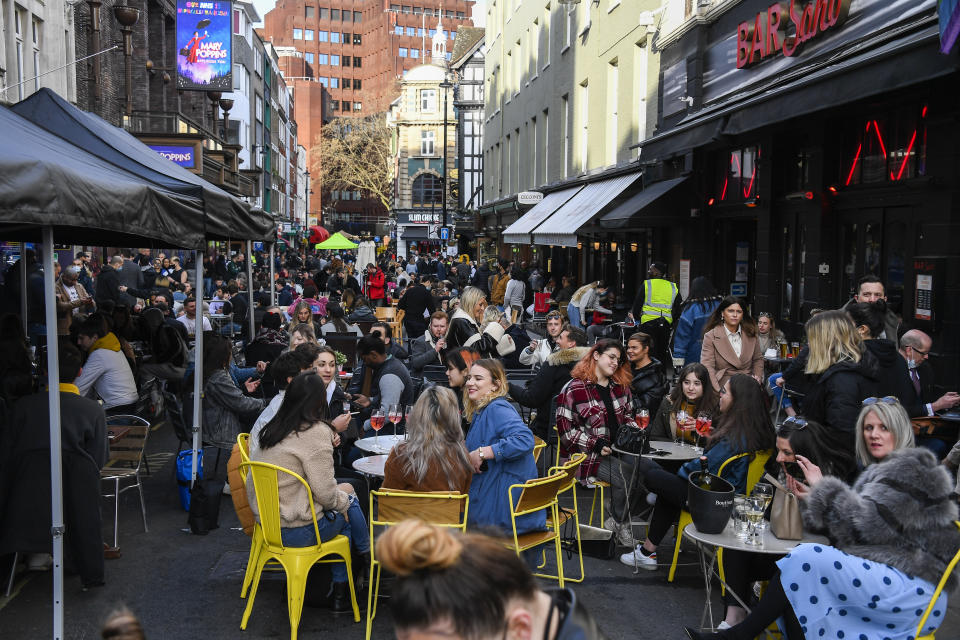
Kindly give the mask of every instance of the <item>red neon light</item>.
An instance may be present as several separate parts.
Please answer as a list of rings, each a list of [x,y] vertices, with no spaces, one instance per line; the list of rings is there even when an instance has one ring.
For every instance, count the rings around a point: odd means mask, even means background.
[[[925,105],[922,110],[921,117],[924,119],[927,114],[928,108],[929,107]]]
[[[804,196],[806,199],[811,200],[813,199],[814,195],[812,191],[809,191],[805,192]]]
[[[748,186],[748,189],[744,191],[744,197],[747,198],[752,191],[753,186],[756,174],[756,166],[754,166],[751,177],[750,182]]]
[[[836,186],[830,186],[829,189],[830,192],[834,194],[838,193],[838,190]]]
[[[707,202],[708,206],[710,206],[714,205],[715,201],[715,199],[713,198],[709,198]]]
[[[861,142],[855,155],[855,157],[847,179],[844,186],[849,186],[852,180],[854,173],[856,167],[862,150],[862,142]]]
[[[911,151],[916,139],[917,135],[917,131],[915,130],[909,143],[905,153],[904,158],[899,171],[895,179],[897,181],[899,181],[904,171],[910,156]]]
[[[881,150],[885,159],[887,158],[887,154],[883,140],[876,120],[874,119],[872,123],[876,132],[879,143],[881,147]]]
[[[723,187],[721,196],[721,200],[725,200],[725,197],[727,189],[729,179],[729,175],[725,180]]]

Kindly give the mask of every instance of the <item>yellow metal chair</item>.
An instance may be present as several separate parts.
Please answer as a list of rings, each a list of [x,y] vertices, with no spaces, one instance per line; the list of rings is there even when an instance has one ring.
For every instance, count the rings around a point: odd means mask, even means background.
[[[398,309],[391,306],[389,307],[375,307],[374,310],[377,320],[388,321],[392,321],[396,319]]]
[[[717,475],[722,476],[723,472],[727,466],[736,460],[746,457],[751,457],[748,469],[746,487],[747,494],[751,492],[754,486],[763,475],[765,464],[772,454],[772,450],[748,452],[730,457],[720,465]],[[689,511],[683,509],[680,514],[676,528],[676,541],[668,577],[668,583],[673,581],[676,569],[678,556],[682,539],[682,532],[687,525],[692,523],[692,517]],[[717,553],[717,559],[721,581],[725,580],[722,561],[722,548]]]
[[[374,527],[381,526],[388,527],[407,519],[418,519],[433,525],[466,531],[469,502],[469,495],[456,492],[413,492],[387,489],[370,491],[370,517],[369,521],[371,545],[370,556],[371,564],[370,568],[366,622],[366,639],[370,640],[373,620],[375,616],[380,582],[380,563],[375,557]]]
[[[251,433],[240,433],[237,438],[237,442],[241,456],[242,462],[250,462],[249,451],[249,444]],[[244,485],[246,482],[246,476],[242,474]]]
[[[935,640],[935,632],[931,631],[929,634],[921,635],[926,622],[932,611],[950,575],[960,560],[960,550],[959,548],[953,558],[946,568],[931,598],[930,602],[926,608],[918,624],[916,634],[916,640]],[[960,528],[960,521],[956,521],[956,525]]]
[[[593,484],[594,486],[590,513],[588,521],[589,526],[593,524],[593,516],[597,501],[597,494],[599,493],[600,500],[599,521],[598,526],[603,526],[604,520],[605,488],[610,487],[610,483],[602,480],[594,480]],[[560,451],[559,432],[555,423],[552,428],[557,435],[557,443],[555,461],[555,466],[560,468]]]
[[[254,525],[251,542],[251,546],[241,590],[241,598],[245,598],[249,587],[252,581],[255,567],[263,539],[263,535],[260,523],[254,520]],[[250,433],[240,433],[237,438],[237,443],[241,458],[241,463],[250,463],[249,450]],[[242,472],[240,476],[245,488],[247,481],[247,474]],[[270,566],[273,571],[275,564]]]
[[[316,514],[312,492],[307,482],[299,475],[276,465],[251,461],[241,463],[242,473],[249,471],[254,484],[262,536],[256,560],[250,594],[241,622],[241,630],[246,628],[254,603],[264,565],[271,560],[275,560],[281,564],[287,576],[287,592],[288,612],[291,628],[291,640],[296,640],[302,609],[307,577],[312,566],[317,563],[345,563],[355,622],[361,622],[353,579],[349,539],[344,535],[338,535],[329,541],[321,543],[316,521]],[[300,482],[307,494],[318,544],[307,547],[285,547],[282,542],[278,482],[279,473],[288,474]]]
[[[539,461],[539,458],[542,452],[546,447],[547,443],[537,436],[535,434],[534,438],[535,444],[533,451],[533,455],[535,463]]]
[[[562,466],[550,468],[549,474],[562,473],[567,475],[567,480],[558,492],[558,496],[568,491],[572,493],[573,509],[558,506],[559,525],[562,526],[572,518],[575,529],[580,572],[579,578],[570,578],[565,576],[563,580],[578,583],[583,582],[585,575],[583,563],[582,545],[579,526],[578,505],[576,490],[578,484],[577,473],[581,464],[586,459],[586,454],[580,453],[574,455]],[[541,577],[547,577],[556,579],[556,576],[540,574],[535,574]],[[547,523],[548,528],[552,526],[552,521],[548,516]],[[544,566],[546,561],[544,552]]]
[[[543,478],[534,478],[524,483],[511,485],[508,489],[513,534],[512,543],[507,542],[507,546],[512,546],[519,556],[523,551],[554,541],[558,572],[556,576],[543,576],[557,579],[562,589],[564,583],[558,503],[558,493],[569,485],[569,474],[564,471],[559,471]],[[519,534],[517,530],[516,517],[545,510],[547,511],[548,529],[544,531],[535,531]]]

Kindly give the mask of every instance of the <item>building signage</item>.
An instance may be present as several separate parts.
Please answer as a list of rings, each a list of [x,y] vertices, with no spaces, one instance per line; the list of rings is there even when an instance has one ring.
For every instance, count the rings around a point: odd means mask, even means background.
[[[440,213],[420,212],[412,212],[407,215],[406,223],[411,224],[439,224],[442,220],[442,216]]]
[[[736,68],[741,69],[781,53],[787,57],[796,56],[803,44],[844,23],[849,13],[851,0],[812,0],[801,6],[800,0],[772,4],[764,11],[757,13],[753,21],[745,21],[738,26],[737,35]]]
[[[543,193],[534,191],[524,191],[517,194],[517,203],[523,205],[534,205],[540,203],[544,197]]]
[[[177,80],[179,89],[211,91],[232,91],[232,15],[231,2],[211,2],[192,0],[177,0],[177,20],[176,35],[177,57]]]
[[[149,144],[147,146],[162,156],[180,166],[190,169],[196,168],[196,157],[194,145],[165,145]]]

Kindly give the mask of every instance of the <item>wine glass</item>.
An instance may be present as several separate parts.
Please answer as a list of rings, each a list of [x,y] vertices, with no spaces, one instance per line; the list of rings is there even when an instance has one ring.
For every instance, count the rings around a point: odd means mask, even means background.
[[[650,419],[649,412],[647,409],[640,409],[635,416],[635,421],[638,427],[642,430],[644,430],[648,427]]]
[[[748,533],[745,543],[749,545],[756,546],[762,545],[761,530],[762,532],[761,524],[763,520],[764,512],[764,503],[763,498],[756,496],[750,496],[747,500],[747,516],[749,524]]]
[[[388,412],[388,418],[390,422],[394,424],[394,435],[396,435],[399,423],[403,416],[402,410],[401,409],[402,405],[396,403],[392,403],[389,407]]]
[[[376,409],[371,415],[370,421],[371,427],[375,432],[375,446],[379,452],[379,443],[378,436],[379,430],[383,427],[385,419],[384,413],[382,409]]]
[[[695,427],[697,435],[697,449],[701,454],[703,451],[701,440],[702,437],[709,436],[712,425],[712,418],[710,414],[706,412],[699,412],[696,418]]]
[[[761,500],[763,504],[763,509],[765,513],[774,496],[774,488],[770,483],[764,482],[759,482],[755,484],[751,495]],[[765,524],[761,522],[761,528],[765,528]]]
[[[686,411],[682,410],[677,412],[675,417],[677,429],[676,433],[677,439],[677,443],[680,447],[684,447],[683,435],[684,425],[688,417]]]

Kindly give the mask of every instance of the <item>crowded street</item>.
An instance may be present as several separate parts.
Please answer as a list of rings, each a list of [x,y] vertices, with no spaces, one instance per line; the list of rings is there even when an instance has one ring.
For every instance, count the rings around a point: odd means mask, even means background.
[[[0,33],[0,639],[327,638],[426,640],[608,640],[960,640],[960,106],[960,0],[417,0],[417,6],[376,0],[1,0]]]

